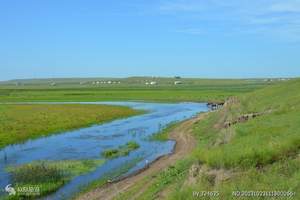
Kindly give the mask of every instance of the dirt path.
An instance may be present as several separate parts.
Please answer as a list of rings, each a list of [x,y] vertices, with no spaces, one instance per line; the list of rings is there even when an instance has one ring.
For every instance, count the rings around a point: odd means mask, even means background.
[[[79,196],[78,200],[110,200],[117,196],[120,193],[124,192],[136,183],[141,180],[145,177],[154,174],[171,165],[175,163],[175,162],[191,152],[196,145],[196,142],[191,133],[190,135],[192,125],[196,122],[202,119],[206,114],[201,114],[201,115],[183,122],[173,130],[170,134],[170,139],[175,140],[176,144],[175,149],[173,154],[161,157],[155,162],[149,165],[149,167],[137,174],[133,176],[124,179],[118,182],[114,183],[108,184],[104,186],[93,190],[80,196]]]

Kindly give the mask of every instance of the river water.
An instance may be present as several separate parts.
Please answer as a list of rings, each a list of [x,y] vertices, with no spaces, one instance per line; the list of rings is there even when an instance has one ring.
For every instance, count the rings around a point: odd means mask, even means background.
[[[114,121],[100,125],[96,125],[51,136],[27,141],[26,143],[8,146],[0,150],[0,200],[5,194],[4,190],[5,186],[11,183],[11,178],[9,173],[5,170],[8,166],[24,164],[39,160],[65,160],[88,159],[101,159],[101,152],[109,148],[116,148],[121,145],[123,145],[132,140],[136,141],[140,146],[140,148],[132,152],[127,156],[121,157],[106,161],[104,165],[102,165],[92,172],[76,177],[53,194],[44,199],[66,199],[78,192],[81,188],[115,170],[135,160],[139,160],[127,171],[120,176],[129,175],[144,167],[159,157],[164,155],[169,154],[174,150],[175,141],[168,141],[162,142],[149,140],[150,136],[160,131],[164,127],[173,122],[180,121],[190,118],[201,112],[207,112],[209,108],[203,103],[173,103],[175,104],[159,103],[127,102],[86,102],[80,104],[104,104],[128,106],[134,109],[140,109],[149,111],[145,114]]]

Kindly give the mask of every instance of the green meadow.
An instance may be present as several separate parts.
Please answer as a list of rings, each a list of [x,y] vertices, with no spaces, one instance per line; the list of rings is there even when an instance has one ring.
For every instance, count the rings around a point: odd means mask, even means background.
[[[208,79],[178,78],[132,77],[123,79],[109,78],[98,78],[40,79],[35,79],[4,81],[0,82],[0,103],[49,102],[73,102],[96,101],[126,101],[130,100],[135,101],[174,102],[186,101],[205,102],[209,101],[218,102],[223,102],[230,96],[243,94],[260,88],[279,83],[279,79]],[[74,129],[88,126],[93,124],[106,122],[121,117],[125,117],[141,113],[122,107],[118,107],[95,105],[32,105],[34,104],[24,105],[0,104],[0,148],[7,145],[26,141],[26,140]],[[146,82],[156,81],[157,85],[145,85]],[[179,81],[183,84],[178,85],[174,85],[175,81]],[[106,84],[94,84],[97,82],[106,82]],[[108,80],[115,84],[107,84]]]
[[[15,80],[0,83],[0,102],[9,102],[58,101],[62,102],[67,101],[123,101],[127,100],[144,101],[175,102],[186,101],[204,102],[211,101],[220,102],[225,101],[228,97],[245,93],[273,84],[280,82],[278,79],[271,80],[267,79],[208,79],[163,78],[142,77],[131,77],[133,78],[115,79],[100,78],[86,79],[47,79],[37,80],[33,79],[29,80]],[[174,85],[175,81],[179,81],[183,84]],[[145,85],[151,82],[155,82],[155,85]],[[108,80],[113,83],[107,84]],[[100,84],[93,84],[98,81]],[[54,86],[50,85],[55,82]],[[107,82],[105,84],[100,82]]]
[[[233,191],[279,191],[290,192],[291,197],[276,197],[276,199],[300,199],[300,114],[300,78],[264,88],[245,94],[229,98],[222,109],[209,113],[206,118],[193,125],[193,133],[198,142],[197,147],[189,156],[167,169],[163,170],[155,176],[149,176],[126,192],[119,195],[116,199],[128,199],[140,189],[142,184],[150,183],[137,199],[155,199],[162,196],[166,199],[178,200],[195,199],[249,199],[245,197],[239,197],[233,196]],[[241,116],[245,116],[254,113],[258,116],[242,120]],[[275,199],[275,197],[253,197],[251,199]],[[217,190],[217,196],[211,196],[206,193],[210,191],[214,195]],[[227,126],[228,122],[231,122],[231,126]]]
[[[98,105],[66,104],[65,105],[35,104],[25,104],[21,105],[11,104],[0,104],[0,148],[10,144],[24,142],[29,139],[46,136],[52,134],[85,127],[96,124],[107,122],[115,119],[122,118],[142,113],[142,111],[138,111],[125,107],[120,106]]]
[[[202,199],[236,199],[232,191],[286,191],[293,192],[294,199],[300,199],[300,114],[300,79],[294,79],[287,81],[259,79],[230,80],[186,79],[180,79],[182,84],[174,85],[175,78],[161,78],[137,77],[133,78],[113,80],[122,82],[114,85],[94,85],[93,82],[104,79],[97,78],[89,79],[28,80],[15,86],[15,81],[0,83],[0,102],[31,102],[114,101],[134,100],[139,101],[177,102],[184,101],[209,102],[227,102],[221,109],[211,112],[203,119],[192,126],[194,136],[197,141],[197,147],[190,155],[168,168],[153,176],[148,176],[134,186],[119,195],[115,199],[130,200],[133,194],[138,199],[146,200],[159,198],[177,200],[195,199],[195,193],[203,191],[217,191],[218,195],[214,197],[205,195]],[[0,147],[51,134],[104,122],[141,113],[128,108],[117,106],[85,105],[74,104],[66,105],[56,105],[26,104],[20,105],[0,104],[0,113]],[[111,149],[104,153],[108,159],[123,155],[137,148],[138,144],[133,143],[116,149]],[[169,133],[177,124],[171,124],[149,139],[162,141],[167,139]],[[56,182],[60,186],[67,178],[60,175],[60,168],[48,164],[50,173],[58,174]],[[39,170],[39,165],[29,169],[25,166],[14,173],[27,174],[26,170]],[[104,178],[91,185],[88,190],[105,184],[108,178]],[[146,86],[144,81],[157,80],[157,85]],[[113,177],[118,173],[114,173],[106,177]],[[258,199],[270,199],[265,196]],[[68,170],[72,175],[72,169],[68,168]],[[55,81],[55,86],[49,85]],[[147,188],[142,187],[147,183]]]

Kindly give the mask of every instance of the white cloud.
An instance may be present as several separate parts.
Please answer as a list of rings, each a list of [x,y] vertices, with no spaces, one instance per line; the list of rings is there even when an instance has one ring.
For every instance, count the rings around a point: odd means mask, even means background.
[[[282,2],[276,3],[270,6],[270,10],[274,12],[298,12],[299,14],[300,10],[300,1],[298,0],[287,0]]]
[[[236,34],[254,34],[288,39],[289,40],[296,40],[300,41],[300,0],[174,0],[172,1],[163,1],[158,7],[160,13],[176,15],[178,17],[184,16],[184,20],[187,20],[187,24],[191,24],[189,28],[183,28],[176,32],[180,32],[194,34],[203,34],[204,30],[203,29],[202,23],[206,21],[209,22],[213,21],[215,26],[221,26],[219,28],[232,33],[236,30]]]

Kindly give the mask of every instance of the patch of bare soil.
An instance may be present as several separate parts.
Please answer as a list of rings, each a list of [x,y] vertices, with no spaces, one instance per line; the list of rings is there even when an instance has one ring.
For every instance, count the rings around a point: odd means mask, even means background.
[[[189,185],[194,185],[199,182],[199,179],[204,178],[209,182],[212,186],[217,185],[231,178],[233,173],[232,171],[223,169],[214,169],[210,168],[207,166],[205,165],[196,164],[192,165],[189,171],[189,175],[187,179],[184,184],[184,185],[191,186]]]

